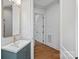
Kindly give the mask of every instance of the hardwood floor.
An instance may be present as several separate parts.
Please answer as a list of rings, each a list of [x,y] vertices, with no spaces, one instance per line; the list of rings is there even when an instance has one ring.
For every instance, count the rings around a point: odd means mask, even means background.
[[[60,52],[59,51],[49,47],[39,42],[35,42],[35,54],[34,52],[35,56],[34,54],[35,58],[36,59],[60,59]]]

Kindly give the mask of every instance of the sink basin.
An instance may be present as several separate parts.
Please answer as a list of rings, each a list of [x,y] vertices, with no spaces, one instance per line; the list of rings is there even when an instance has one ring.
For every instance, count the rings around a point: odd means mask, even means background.
[[[30,40],[19,40],[14,43],[11,43],[7,45],[2,47],[3,50],[5,50],[16,53],[19,51],[31,42]]]

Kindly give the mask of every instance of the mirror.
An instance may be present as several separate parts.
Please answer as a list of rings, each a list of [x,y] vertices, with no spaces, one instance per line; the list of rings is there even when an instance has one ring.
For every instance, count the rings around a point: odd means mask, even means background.
[[[20,34],[20,24],[21,14],[20,14],[21,12],[21,8],[19,4],[20,4],[21,3],[17,2],[18,4],[14,3],[17,1],[13,0],[15,1],[11,0],[13,1],[9,0],[2,0],[2,36],[5,37],[10,37],[17,34]]]

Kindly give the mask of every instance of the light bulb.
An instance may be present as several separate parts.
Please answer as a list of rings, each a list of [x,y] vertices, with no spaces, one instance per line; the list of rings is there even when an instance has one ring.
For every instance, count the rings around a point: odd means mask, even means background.
[[[11,1],[13,0],[8,0]]]
[[[14,0],[17,5],[20,5],[21,4],[21,0]]]

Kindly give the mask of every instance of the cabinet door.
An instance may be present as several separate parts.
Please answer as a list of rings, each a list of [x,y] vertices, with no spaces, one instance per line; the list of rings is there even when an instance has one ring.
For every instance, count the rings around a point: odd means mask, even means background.
[[[61,6],[60,4],[61,12],[61,24],[60,22],[61,26],[61,51],[65,54],[68,59],[75,59],[73,58],[77,57],[77,2],[76,4],[77,0],[60,0],[60,2]],[[63,55],[62,52],[61,55]],[[62,57],[61,59],[63,59]]]
[[[32,43],[29,44],[26,46],[21,50],[17,53],[17,59],[31,59],[31,53],[30,55],[31,51],[31,45],[30,44]]]

